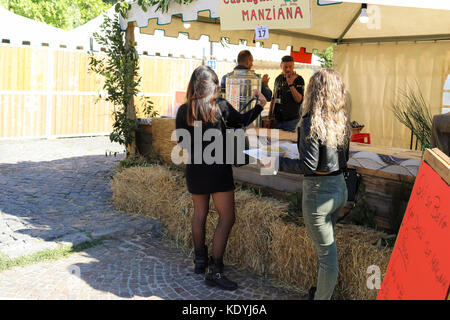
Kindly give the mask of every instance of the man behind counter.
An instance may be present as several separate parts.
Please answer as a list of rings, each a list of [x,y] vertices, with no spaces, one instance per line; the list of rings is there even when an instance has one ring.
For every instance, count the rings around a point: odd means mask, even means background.
[[[300,118],[301,105],[303,100],[305,82],[303,78],[294,72],[294,60],[292,56],[283,56],[281,64],[282,73],[275,79],[274,92],[274,98],[271,103],[269,112],[268,123],[269,128],[274,115],[275,124],[274,128],[286,131],[295,132],[296,127]]]
[[[253,66],[253,57],[250,51],[246,50],[242,50],[244,51],[239,52],[237,59],[238,66],[233,69],[246,69],[251,70]],[[267,74],[263,74],[262,81],[261,92],[268,102],[272,99],[272,91],[269,89],[268,84],[270,78]],[[221,84],[222,93],[225,93],[226,87],[226,78],[233,74],[229,73],[222,77]]]

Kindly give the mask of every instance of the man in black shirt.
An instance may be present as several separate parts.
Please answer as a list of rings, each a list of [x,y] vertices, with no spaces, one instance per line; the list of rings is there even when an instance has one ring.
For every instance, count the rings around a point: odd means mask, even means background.
[[[286,131],[295,132],[296,127],[300,118],[301,106],[303,99],[305,82],[303,78],[294,72],[294,59],[290,56],[286,56],[282,58],[281,66],[282,72],[275,80],[274,91],[274,98],[271,103],[269,113],[268,124],[274,116],[275,124],[274,128]]]

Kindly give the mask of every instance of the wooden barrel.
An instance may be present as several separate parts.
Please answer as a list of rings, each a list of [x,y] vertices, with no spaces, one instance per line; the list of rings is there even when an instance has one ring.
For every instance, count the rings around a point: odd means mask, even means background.
[[[148,123],[144,124],[142,123],[138,125],[138,129],[136,131],[136,146],[139,153],[141,155],[149,160],[153,158],[154,153],[152,145],[152,127],[151,123]]]

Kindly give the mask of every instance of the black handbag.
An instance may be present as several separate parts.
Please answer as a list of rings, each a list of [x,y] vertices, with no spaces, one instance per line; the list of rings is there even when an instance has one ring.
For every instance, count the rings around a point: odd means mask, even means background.
[[[249,155],[244,153],[244,150],[248,150],[250,148],[249,145],[249,141],[248,136],[245,132],[245,128],[243,127],[241,128],[226,128],[228,129],[239,130],[243,130],[243,133],[241,133],[245,136],[243,137],[242,138],[240,134],[236,135],[235,133],[233,140],[234,147],[234,151],[233,155],[234,157],[232,165],[236,167],[240,167],[245,165],[250,164],[250,157]],[[243,138],[244,138],[244,144],[240,143],[238,141]],[[240,157],[238,156],[241,155]]]
[[[248,135],[244,132],[248,124],[242,126],[238,128],[232,127],[227,126],[226,121],[225,122],[219,107],[220,116],[224,125],[227,130],[234,130],[233,141],[233,163],[231,163],[234,167],[239,167],[250,164],[251,160],[249,155],[244,153],[244,150],[249,150],[250,146]],[[255,97],[245,104],[239,111],[245,110],[254,100],[258,101]],[[240,143],[239,139],[244,139],[244,144]],[[236,130],[241,130],[243,131],[236,134]]]
[[[351,168],[347,168],[344,173],[344,175],[347,187],[348,195],[348,199],[346,200],[356,202],[357,195],[359,187],[361,180],[361,176],[356,171],[356,169]]]
[[[227,126],[225,121],[221,113],[221,118],[224,125],[227,131],[229,130],[233,130],[233,161],[232,165],[236,167],[240,167],[246,165],[250,163],[250,156],[243,151],[249,149],[249,141],[248,136],[245,132],[245,127],[243,126],[239,128],[231,127]],[[240,143],[244,138],[244,144]],[[231,164],[228,161],[227,164]]]
[[[348,195],[347,201],[353,202],[353,209],[356,205],[359,186],[361,182],[361,175],[357,173],[356,169],[351,168],[348,168],[344,169],[344,176],[347,187]],[[350,208],[343,216],[342,216],[337,219],[337,223],[338,223],[346,218],[352,211]]]

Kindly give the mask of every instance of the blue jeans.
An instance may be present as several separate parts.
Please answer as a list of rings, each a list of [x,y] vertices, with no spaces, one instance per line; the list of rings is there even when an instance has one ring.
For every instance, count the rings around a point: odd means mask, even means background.
[[[314,299],[317,300],[327,300],[331,299],[337,280],[338,272],[337,249],[334,234],[334,226],[337,220],[339,212],[345,204],[347,200],[347,188],[343,174],[335,176],[305,176],[303,182],[302,208],[304,221],[307,231],[313,242],[318,259],[318,273],[317,288]]]
[[[296,130],[297,125],[300,119],[298,118],[295,119],[287,121],[283,121],[281,122],[275,121],[275,129],[280,129],[286,131],[295,132]]]

